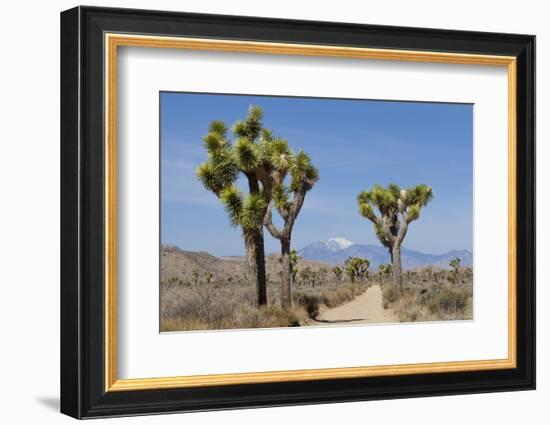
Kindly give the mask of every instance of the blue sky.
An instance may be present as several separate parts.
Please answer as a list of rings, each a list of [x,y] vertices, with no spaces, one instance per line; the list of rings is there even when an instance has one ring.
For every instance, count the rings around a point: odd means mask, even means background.
[[[319,170],[320,180],[308,194],[293,231],[293,248],[299,249],[312,242],[340,236],[357,243],[378,244],[371,222],[359,216],[356,198],[358,193],[377,184],[396,183],[402,187],[427,184],[432,186],[436,196],[409,229],[404,246],[427,253],[442,253],[452,249],[472,249],[473,227],[473,105],[405,102],[177,93],[163,93],[161,98],[161,240],[163,244],[174,244],[185,250],[206,251],[214,255],[242,255],[244,249],[240,229],[231,227],[222,206],[215,196],[204,189],[195,176],[196,167],[208,158],[201,142],[212,119],[223,119],[229,127],[236,121],[245,117],[250,104],[259,105],[264,109],[264,125],[273,130],[275,135],[286,138],[295,152],[301,149],[307,152]],[[279,242],[265,232],[266,252],[279,252]]]

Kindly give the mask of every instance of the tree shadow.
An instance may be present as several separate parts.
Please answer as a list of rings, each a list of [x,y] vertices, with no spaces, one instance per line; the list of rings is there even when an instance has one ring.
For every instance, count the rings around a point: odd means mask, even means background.
[[[56,411],[59,412],[60,408],[60,401],[58,397],[36,397],[35,400],[36,401],[44,406],[48,408]]]
[[[347,323],[360,321],[367,320],[363,318],[349,319],[344,319],[332,320],[320,319],[316,319],[314,318],[313,320],[320,323]]]

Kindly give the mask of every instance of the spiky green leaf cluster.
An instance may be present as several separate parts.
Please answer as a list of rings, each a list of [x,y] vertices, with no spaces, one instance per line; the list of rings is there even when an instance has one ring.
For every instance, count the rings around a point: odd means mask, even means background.
[[[262,226],[267,204],[262,193],[254,193],[245,196],[236,186],[231,186],[224,189],[219,196],[221,200],[233,226],[241,226],[245,231],[255,229]]]
[[[235,186],[233,185],[226,188],[222,191],[220,195],[220,199],[223,204],[226,211],[230,219],[230,223],[234,226],[237,226],[241,224],[241,216],[243,209],[243,197],[241,191]]]
[[[214,133],[224,138],[226,137],[227,129],[227,128],[224,122],[220,120],[213,120],[209,125],[209,133]]]
[[[434,196],[432,188],[429,186],[422,184],[406,190],[406,195],[404,200],[407,205],[417,205],[421,207],[426,205]]]
[[[217,195],[226,187],[232,184],[237,178],[238,174],[238,170],[233,160],[232,148],[230,143],[225,137],[227,131],[225,125],[222,121],[213,121],[209,127],[209,131],[203,139],[203,144],[208,153],[209,160],[198,167],[197,172],[197,176],[205,187]]]
[[[239,138],[235,144],[233,150],[235,163],[238,169],[242,170],[246,173],[250,173],[256,169],[260,163],[260,153],[257,145],[252,142],[246,138]]]
[[[262,193],[254,193],[247,196],[244,201],[240,218],[240,223],[244,230],[261,228],[267,207],[267,203]]]
[[[294,163],[294,156],[290,148],[286,139],[277,138],[272,140],[268,144],[267,152],[269,156],[270,164],[276,169],[280,172],[285,173],[290,170]]]
[[[272,130],[266,128],[262,128],[261,132],[260,133],[260,142],[270,143],[273,139],[273,134]]]
[[[303,187],[306,191],[311,189],[318,180],[319,178],[318,170],[312,165],[310,158],[302,149],[295,156],[294,163],[290,169],[291,181],[290,187],[291,191],[300,191]]]
[[[390,184],[385,188],[377,183],[370,191],[364,191],[359,194],[357,199],[360,207],[360,214],[361,212],[361,206],[366,205],[377,206],[382,214],[388,214],[397,210],[399,197],[400,197],[400,188],[395,184]],[[363,207],[365,213],[370,213],[369,209]],[[369,218],[368,216],[364,215],[365,217]]]
[[[374,210],[372,204],[367,202],[361,202],[360,200],[359,205],[359,211],[360,215],[371,220],[374,220],[375,216]]]
[[[289,206],[289,196],[288,189],[285,185],[281,184],[276,184],[273,188],[272,194],[273,202],[276,208],[279,209],[287,210]]]
[[[246,119],[241,121],[237,121],[233,127],[233,131],[236,137],[245,138],[253,142],[258,138],[262,129],[263,110],[260,106],[251,105],[248,111],[248,115]]]
[[[197,177],[207,189],[218,195],[226,187],[232,184],[236,178],[236,173],[233,167],[227,165],[227,170],[225,171],[223,166],[218,166],[210,161],[200,165],[197,170]]]
[[[407,211],[409,216],[409,220],[413,221],[414,220],[418,219],[420,215],[420,210],[421,208],[419,204],[414,204],[410,206]]]

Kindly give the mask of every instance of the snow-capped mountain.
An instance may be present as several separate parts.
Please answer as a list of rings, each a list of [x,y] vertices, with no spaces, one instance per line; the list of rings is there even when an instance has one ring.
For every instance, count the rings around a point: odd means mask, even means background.
[[[305,259],[321,261],[333,264],[343,264],[348,257],[358,257],[370,259],[371,264],[371,269],[375,269],[381,264],[386,264],[390,262],[390,257],[387,249],[379,245],[371,245],[357,244],[340,237],[336,237],[328,240],[315,242],[298,251],[298,254]],[[449,269],[449,263],[453,258],[458,257],[462,260],[462,265],[466,267],[471,267],[473,262],[473,256],[471,252],[466,250],[454,250],[441,254],[427,254],[402,247],[402,264],[404,269],[416,268],[431,265]]]
[[[353,245],[353,242],[341,237],[336,237],[327,240],[314,242],[302,249],[298,252],[300,256],[306,259],[312,259],[329,262],[333,262],[333,255]]]
[[[324,242],[328,248],[334,251],[338,251],[344,249],[345,249],[354,244],[354,243],[342,237],[334,237],[336,238],[331,238]]]

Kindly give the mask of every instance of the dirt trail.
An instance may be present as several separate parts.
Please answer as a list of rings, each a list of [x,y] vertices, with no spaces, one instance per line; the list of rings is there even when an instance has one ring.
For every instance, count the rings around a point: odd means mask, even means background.
[[[392,309],[384,310],[383,305],[382,291],[379,285],[373,285],[362,294],[353,300],[347,303],[325,311],[320,314],[316,321],[318,323],[324,323],[328,324],[341,323],[357,324],[366,323],[382,323],[399,322]]]

